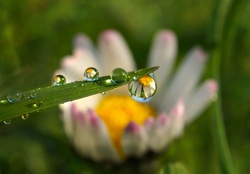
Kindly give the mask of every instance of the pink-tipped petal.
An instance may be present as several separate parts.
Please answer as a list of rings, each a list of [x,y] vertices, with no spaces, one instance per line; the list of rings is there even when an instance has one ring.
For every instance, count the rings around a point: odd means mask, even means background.
[[[179,99],[175,107],[172,109],[170,117],[171,126],[170,127],[170,131],[169,135],[171,139],[178,137],[181,135],[184,129],[185,123],[184,115],[185,109],[184,104],[182,99]]]
[[[126,128],[122,136],[121,141],[122,147],[126,156],[134,156],[139,157],[143,155],[147,149],[147,139],[145,131],[143,127],[136,124],[137,123],[131,122],[130,122]]]
[[[121,35],[117,31],[113,30],[107,30],[101,34],[99,41],[99,45],[100,51],[102,58],[102,64],[105,69],[105,73],[110,74],[110,72],[114,69],[118,67],[125,69],[126,71],[130,71],[135,70],[135,63],[131,53],[126,43]]]
[[[160,66],[160,68],[154,73],[157,80],[159,92],[163,88],[166,81],[172,69],[173,65],[177,52],[177,39],[175,33],[169,30],[163,30],[156,35],[152,46],[151,47],[151,48],[148,65],[149,67],[156,66]]]
[[[206,53],[199,47],[195,47],[189,52],[181,66],[180,66],[173,79],[163,98],[159,103],[160,107],[160,111],[164,112],[165,111],[169,112],[174,106],[179,98],[183,97],[184,101],[185,99],[195,87],[201,76],[204,68],[206,57]]]
[[[168,116],[164,113],[160,115],[159,115],[157,119],[154,123],[151,133],[149,137],[149,141],[148,141],[150,149],[151,149],[156,152],[160,152],[161,151],[166,147],[169,142],[169,130],[170,126],[169,121],[169,116]]]
[[[186,124],[188,124],[192,122],[209,104],[210,102],[215,100],[216,96],[217,96],[218,86],[217,82],[214,80],[207,80],[201,84],[195,92],[186,99],[185,103],[186,107],[185,120]]]
[[[86,143],[86,144],[90,145],[88,146],[89,152],[89,157],[96,161],[102,161],[107,160],[118,163],[121,161],[116,152],[111,142],[108,132],[104,123],[92,109],[90,109],[85,113],[88,115],[89,121],[87,127],[88,131],[91,136]]]

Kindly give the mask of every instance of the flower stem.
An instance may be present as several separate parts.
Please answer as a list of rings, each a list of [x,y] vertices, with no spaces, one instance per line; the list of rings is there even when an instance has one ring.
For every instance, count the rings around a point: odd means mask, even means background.
[[[220,91],[218,95],[218,99],[212,106],[212,116],[213,114],[212,126],[213,136],[215,147],[217,151],[219,158],[220,166],[222,173],[229,174],[233,174],[235,170],[234,171],[234,167],[229,148],[226,136],[225,126],[224,126],[222,109],[221,108],[221,100]],[[212,32],[210,36],[211,42],[213,47],[212,48],[211,56],[212,60],[213,71],[213,75],[217,80],[220,85],[220,71],[221,67],[220,65],[222,54],[222,45],[224,26],[228,10],[231,4],[231,0],[221,0],[216,4],[218,4],[215,10],[215,14],[213,19],[212,28]]]

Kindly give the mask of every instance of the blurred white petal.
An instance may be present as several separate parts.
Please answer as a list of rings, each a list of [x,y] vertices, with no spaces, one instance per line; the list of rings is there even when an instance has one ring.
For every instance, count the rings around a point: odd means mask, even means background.
[[[114,69],[118,67],[125,69],[127,71],[131,71],[135,70],[136,66],[134,60],[130,51],[122,36],[117,32],[113,30],[107,30],[101,34],[99,41],[99,45],[100,53],[102,60],[101,59],[102,64],[105,69],[105,73],[108,74]]]
[[[185,104],[187,109],[185,115],[185,122],[188,124],[192,122],[210,103],[216,95],[218,89],[217,82],[213,80],[206,80],[190,97],[186,99]]]
[[[175,33],[169,30],[163,30],[156,35],[152,46],[151,49],[149,58],[148,67],[156,66],[160,66],[160,68],[154,73],[157,81],[158,87],[159,91],[160,89],[160,92],[169,75],[172,69],[174,61],[176,57],[177,51],[177,41]]]
[[[147,143],[146,134],[144,128],[141,126],[140,126],[133,122],[130,122],[127,126],[121,139],[122,147],[126,156],[135,156],[139,157],[143,155],[147,149]]]
[[[174,106],[177,101],[180,97],[185,98],[188,94],[196,85],[202,74],[206,60],[206,55],[201,48],[197,47],[195,47],[190,51],[182,64],[178,69],[171,82],[168,87],[164,97],[163,98],[158,104],[159,104],[159,109],[161,112],[165,111],[169,112]]]
[[[112,144],[108,131],[105,124],[103,122],[96,114],[93,110],[88,110],[87,114],[90,116],[90,120],[91,130],[90,130],[93,140],[91,155],[94,160],[98,161],[109,160],[115,162],[120,162],[120,159],[113,145]]]
[[[153,126],[152,124],[151,130],[149,136],[149,141],[148,141],[150,149],[154,150],[152,151],[158,152],[164,149],[167,145],[170,139],[169,140],[170,122],[169,116],[165,114],[160,114],[156,120],[155,119]]]

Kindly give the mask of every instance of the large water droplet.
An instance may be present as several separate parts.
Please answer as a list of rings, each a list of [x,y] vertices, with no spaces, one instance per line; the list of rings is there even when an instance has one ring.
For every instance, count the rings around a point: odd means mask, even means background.
[[[24,120],[27,120],[29,118],[29,114],[24,114],[22,116],[21,114],[21,118]]]
[[[8,120],[2,121],[5,122],[3,123],[7,125],[11,124],[12,120],[10,119]]]
[[[113,70],[110,76],[112,81],[115,83],[120,84],[118,83],[123,83],[127,81],[127,73],[124,69],[120,68],[117,68]]]
[[[22,94],[18,91],[12,91],[14,92],[10,92],[7,97],[7,100],[12,103],[15,103],[20,101],[22,97]]]
[[[56,86],[60,86],[66,83],[66,78],[62,75],[56,75],[53,80],[53,85]]]
[[[135,100],[139,102],[147,102],[152,99],[156,92],[157,88],[157,84],[155,80],[152,76],[148,75],[144,76],[135,81],[132,81],[132,82],[128,84],[128,89],[131,97]]]
[[[84,72],[84,79],[87,81],[94,81],[98,79],[99,77],[99,72],[96,68],[92,67],[87,68]]]

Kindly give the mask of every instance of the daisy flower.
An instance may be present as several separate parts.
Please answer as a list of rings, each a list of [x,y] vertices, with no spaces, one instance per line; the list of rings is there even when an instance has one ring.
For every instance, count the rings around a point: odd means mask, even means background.
[[[146,152],[151,151],[158,153],[164,150],[170,142],[182,134],[185,126],[192,122],[208,105],[216,95],[217,89],[217,83],[213,80],[199,81],[207,59],[206,53],[199,47],[192,48],[187,54],[184,60],[175,72],[176,73],[172,73],[177,51],[177,41],[176,36],[172,31],[164,30],[157,34],[153,42],[148,61],[148,66],[161,66],[155,73],[155,77],[157,84],[157,93],[150,102],[145,103],[141,103],[134,100],[129,96],[127,86],[120,87],[116,90],[107,92],[105,95],[96,95],[60,105],[62,119],[64,124],[65,131],[70,141],[78,153],[95,161],[110,161],[118,163],[125,161],[129,156],[138,157],[143,156]],[[98,50],[94,48],[89,38],[85,34],[77,35],[74,40],[74,44],[73,55],[63,58],[61,64],[61,68],[56,71],[56,74],[63,74],[69,82],[83,79],[84,70],[89,67],[96,67],[101,75],[109,75],[113,69],[119,67],[129,71],[133,71],[137,68],[131,53],[123,38],[117,31],[111,30],[107,30],[100,35],[98,46]],[[139,81],[137,85],[143,85]]]

